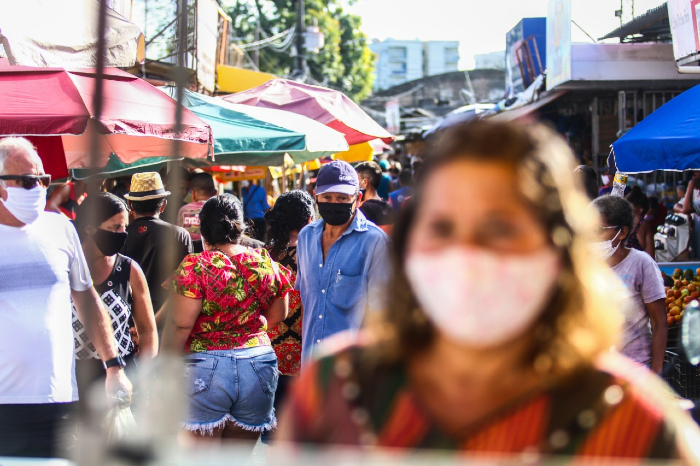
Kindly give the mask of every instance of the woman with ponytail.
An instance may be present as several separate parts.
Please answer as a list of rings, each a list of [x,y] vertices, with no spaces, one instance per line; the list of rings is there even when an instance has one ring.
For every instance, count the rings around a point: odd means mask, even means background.
[[[186,391],[189,401],[189,410],[183,426],[197,437],[207,437],[219,440],[248,440],[255,443],[261,433],[276,428],[273,401],[278,379],[277,360],[267,330],[285,319],[288,311],[288,295],[293,289],[292,273],[272,260],[266,249],[249,248],[240,244],[245,228],[242,204],[232,195],[219,195],[207,200],[200,212],[200,232],[204,242],[204,252],[186,256],[171,279],[173,309],[169,312],[163,335],[162,350],[184,354]]]
[[[267,247],[273,259],[292,271],[294,283],[296,279],[297,264],[296,257],[297,237],[301,229],[315,219],[314,199],[306,192],[299,190],[295,190],[282,194],[276,201],[273,208],[265,214],[265,219],[268,225],[267,236]],[[289,298],[289,315],[284,321],[268,330],[278,361],[278,366],[280,373],[274,404],[278,412],[284,400],[288,387],[300,372],[301,364],[301,336],[303,309],[300,296],[298,291],[292,291]],[[263,441],[268,440],[263,436]]]

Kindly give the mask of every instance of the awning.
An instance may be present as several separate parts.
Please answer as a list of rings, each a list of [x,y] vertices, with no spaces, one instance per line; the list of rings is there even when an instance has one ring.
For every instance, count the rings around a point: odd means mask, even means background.
[[[523,106],[515,109],[502,112],[488,118],[489,120],[502,122],[511,121],[528,116],[529,115],[557,99],[566,93],[565,89],[560,91],[553,91],[548,93],[535,102]]]
[[[218,65],[217,70],[217,84],[219,92],[230,93],[241,92],[261,85],[275,78],[275,76],[270,74],[226,65]]]
[[[669,20],[669,16],[667,2],[663,4],[655,8],[649,10],[645,13],[622,25],[613,31],[598,39],[601,40],[617,38],[622,40],[629,36],[638,35],[644,36],[645,42],[661,35],[671,35],[671,30]]]
[[[81,68],[94,68],[97,64],[97,45],[98,39],[97,20],[101,2],[96,0],[66,0],[62,1],[50,0],[0,0],[0,39],[11,65],[16,66]],[[111,8],[106,8],[105,31],[105,67],[129,67],[144,60],[145,50],[144,36],[139,28]]]

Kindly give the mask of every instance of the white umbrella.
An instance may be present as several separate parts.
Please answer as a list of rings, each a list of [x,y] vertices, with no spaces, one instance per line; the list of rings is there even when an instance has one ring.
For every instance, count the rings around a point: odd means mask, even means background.
[[[98,39],[97,22],[101,0],[0,0],[0,40],[11,65],[44,67],[83,68],[95,68],[97,64],[97,45]],[[106,28],[105,35],[106,42],[105,67],[128,67],[144,60],[144,37],[139,28],[114,10],[107,8]]]

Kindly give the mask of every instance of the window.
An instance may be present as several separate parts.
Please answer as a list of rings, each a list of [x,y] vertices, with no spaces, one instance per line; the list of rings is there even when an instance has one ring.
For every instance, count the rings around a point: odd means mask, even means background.
[[[389,57],[390,62],[405,62],[407,58],[407,51],[406,47],[389,47],[388,51]]]

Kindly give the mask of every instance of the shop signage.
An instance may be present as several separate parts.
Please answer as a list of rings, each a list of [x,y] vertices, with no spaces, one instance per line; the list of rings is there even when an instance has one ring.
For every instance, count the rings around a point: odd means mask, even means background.
[[[546,61],[547,65],[546,86],[547,90],[553,89],[558,85],[572,79],[571,38],[571,0],[549,0],[547,22],[547,50]]]
[[[197,47],[196,51],[197,69],[197,80],[202,87],[211,92],[215,92],[216,80],[216,58],[218,34],[218,26],[219,18],[218,5],[215,0],[198,0],[197,4],[196,25],[197,23],[196,37]]]
[[[672,33],[674,56],[677,61],[696,54],[700,51],[700,36],[698,32],[698,20],[700,20],[700,0],[668,0],[668,5],[669,21]]]

